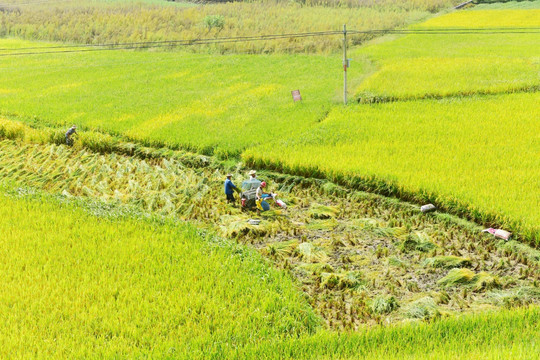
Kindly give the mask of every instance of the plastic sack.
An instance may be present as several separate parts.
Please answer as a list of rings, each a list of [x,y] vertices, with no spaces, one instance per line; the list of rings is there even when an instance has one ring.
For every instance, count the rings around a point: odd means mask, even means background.
[[[284,209],[287,209],[287,206],[282,200],[278,199],[275,201],[277,205]]]

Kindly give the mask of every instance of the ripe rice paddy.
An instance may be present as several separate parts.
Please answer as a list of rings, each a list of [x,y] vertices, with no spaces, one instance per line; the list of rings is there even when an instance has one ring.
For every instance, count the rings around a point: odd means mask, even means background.
[[[247,150],[245,160],[262,167],[271,166],[291,173],[324,176],[349,185],[413,199],[419,202],[432,201],[449,211],[473,217],[476,221],[488,225],[492,223],[513,228],[537,246],[540,238],[540,200],[539,195],[540,143],[537,136],[540,132],[539,93],[504,95],[496,97],[396,103],[373,105],[358,105],[332,111],[316,131],[311,131],[293,141],[283,142],[278,147],[268,146]]]
[[[265,265],[254,252],[224,242],[213,245],[199,236],[195,229],[184,224],[165,223],[137,218],[110,219],[106,217],[96,218],[78,208],[47,198],[27,199],[1,195],[0,218],[0,256],[2,260],[0,266],[0,311],[2,315],[2,326],[0,330],[0,356],[6,358],[68,358],[153,357],[200,358],[217,357],[228,349],[312,332],[317,327],[317,318],[286,275]]]
[[[420,30],[471,29],[478,31],[461,34],[419,34],[409,35],[396,40],[365,47],[356,52],[357,56],[366,55],[381,67],[355,90],[359,101],[368,102],[391,101],[482,94],[493,94],[538,91],[540,86],[540,64],[537,60],[540,56],[540,10],[511,10],[505,11],[462,11],[434,18],[411,28]],[[519,27],[514,33],[498,33],[490,28],[506,29],[504,28]]]
[[[540,293],[536,294],[539,264],[534,251],[524,245],[514,247],[481,234],[478,227],[461,224],[446,217],[423,216],[418,208],[399,205],[365,193],[351,192],[330,183],[321,186],[303,179],[273,174],[261,174],[291,207],[285,212],[278,210],[263,214],[260,226],[249,225],[248,221],[253,215],[225,204],[222,186],[225,171],[219,165],[195,167],[187,167],[179,160],[165,158],[143,159],[111,154],[99,155],[85,149],[73,151],[62,145],[23,144],[8,140],[0,143],[0,174],[4,180],[61,195],[66,199],[83,198],[133,206],[143,213],[154,214],[193,221],[222,235],[252,245],[279,267],[287,270],[297,280],[310,303],[332,329],[358,329],[366,324],[399,322],[411,318],[434,319],[464,312],[482,311],[504,305],[499,299],[516,297],[516,305],[540,302]],[[464,285],[445,280],[452,268],[462,268],[470,277]],[[428,310],[416,302],[422,298],[431,303]],[[234,171],[234,180],[239,184],[242,175]]]
[[[339,79],[333,57],[300,55],[206,55],[156,51],[142,52],[115,52],[81,54],[54,54],[38,57],[7,58],[0,84],[0,106],[3,112],[34,124],[79,125],[122,135],[148,145],[163,144],[227,158],[242,153],[251,163],[268,164],[305,174],[322,173],[336,177],[376,178],[387,185],[377,185],[379,191],[421,201],[428,199],[449,210],[488,225],[505,226],[534,242],[538,240],[538,190],[535,182],[536,120],[537,97],[532,95],[456,100],[445,102],[416,102],[378,107],[355,106],[346,111],[336,105]],[[537,34],[413,35],[356,50],[357,56],[382,59],[381,68],[359,86],[358,91],[368,102],[430,97],[536,91],[538,86]],[[430,27],[442,26],[453,19],[463,26],[473,26],[468,17],[456,12],[427,22]],[[352,139],[351,132],[372,131],[380,146],[359,153],[362,136]],[[506,15],[506,11],[474,12],[493,25]],[[352,80],[359,82],[370,64],[353,61]],[[394,134],[398,143],[392,152],[382,147],[386,134]],[[354,118],[366,119],[364,113],[381,120],[371,130]],[[292,89],[301,89],[303,103],[293,103],[289,95]],[[512,177],[500,175],[501,163],[510,164],[514,169]],[[4,47],[25,47],[30,43],[3,39]],[[489,138],[495,129],[516,135],[512,137],[497,136],[497,144]],[[417,151],[424,146],[418,139],[430,143],[434,151]],[[519,11],[510,18],[525,19],[527,11]],[[413,131],[419,126],[424,126],[424,134]],[[329,160],[344,158],[343,164]],[[319,144],[306,144],[316,138]],[[477,110],[493,106],[487,112]],[[431,124],[440,130],[430,131]],[[402,160],[406,153],[407,165]],[[330,128],[332,132],[321,137]]]
[[[64,146],[1,141],[0,145],[2,178],[13,186],[25,186],[2,196],[2,234],[6,261],[0,303],[7,306],[22,295],[26,300],[11,308],[3,328],[2,353],[11,356],[142,356],[185,358],[233,357],[238,358],[313,358],[314,354],[342,358],[355,358],[362,353],[367,358],[395,358],[408,354],[417,358],[476,356],[488,354],[524,359],[534,350],[539,318],[537,308],[514,308],[540,301],[537,284],[538,259],[533,250],[515,242],[506,244],[479,233],[477,227],[452,220],[445,215],[425,216],[413,207],[366,194],[350,192],[329,183],[322,186],[276,174],[264,174],[290,204],[287,216],[275,211],[264,216],[259,230],[244,225],[247,216],[225,205],[218,193],[222,185],[219,167],[190,168],[167,158],[148,160],[69,149]],[[273,270],[251,251],[210,235],[202,240],[192,228],[155,217],[157,213],[175,217],[189,214],[193,220],[206,221],[218,208],[228,213],[218,231],[255,247],[283,271]],[[173,197],[183,204],[182,193],[203,185],[209,190],[197,197],[199,213],[179,209],[170,213],[166,204],[157,202],[150,208],[144,202],[160,194]],[[327,323],[323,327],[293,288],[288,273],[299,282],[308,302]],[[124,188],[121,178],[147,191],[133,193],[130,198],[113,196],[116,188]],[[363,324],[396,322],[409,319],[413,324],[365,331]],[[453,266],[475,276],[448,285]],[[480,311],[484,314],[450,319],[454,314]],[[357,329],[357,333],[339,334],[325,329]],[[48,191],[56,197],[36,194],[28,185]],[[170,175],[183,180],[177,183],[163,181]],[[432,324],[422,324],[418,319],[440,319]],[[485,345],[496,338],[498,345],[485,350]],[[27,326],[34,313],[40,322]],[[500,307],[513,309],[496,313],[489,312]],[[82,203],[82,211],[70,203]],[[139,210],[123,211],[125,205]],[[117,180],[109,182],[98,177]]]
[[[122,134],[145,144],[164,143],[174,147],[181,147],[208,154],[237,155],[249,145],[282,138],[307,129],[319,119],[330,106],[326,99],[334,96],[339,77],[332,80],[336,68],[335,59],[317,55],[267,55],[259,56],[237,55],[204,55],[179,52],[147,51],[138,52],[108,51],[97,53],[56,54],[36,57],[8,57],[0,68],[0,108],[3,113],[10,113],[30,121],[60,125],[75,123],[81,126]],[[28,42],[1,40],[0,47],[24,47]],[[290,91],[300,89],[304,99],[302,104],[293,104]]]
[[[34,125],[35,130],[2,118],[0,136],[16,140],[0,142],[0,172],[3,181],[20,188],[3,196],[0,208],[5,273],[0,300],[1,313],[9,314],[0,343],[5,356],[79,357],[268,358],[359,358],[417,359],[500,358],[528,359],[538,351],[539,252],[523,243],[539,246],[539,139],[537,34],[477,35],[410,36],[353,51],[353,86],[361,101],[396,103],[339,107],[338,59],[324,56],[218,56],[157,51],[9,57],[0,70],[0,108],[2,113]],[[307,176],[325,177],[342,184],[268,172],[262,174],[290,206],[288,212],[272,211],[263,215],[259,227],[246,224],[251,215],[224,204],[222,192],[223,173],[232,171],[238,183],[246,171],[232,159],[225,163],[195,155],[125,143],[125,139],[229,157],[243,153],[248,163]],[[432,201],[440,208],[487,225],[505,226],[519,236],[508,244],[479,233],[480,227],[443,214],[422,215],[417,207],[350,189],[359,188],[421,202]],[[477,12],[477,26],[538,26],[536,12]],[[99,133],[83,132],[74,149],[62,147],[62,130],[43,127],[73,124],[121,136],[123,140]],[[426,22],[422,27],[472,26],[469,12],[458,12]],[[203,238],[188,226],[178,224],[177,219],[190,220],[210,233]],[[2,39],[2,47],[30,47],[36,43]],[[301,88],[304,103],[291,104],[290,89]],[[24,197],[37,189],[53,194],[30,200]],[[101,218],[92,217],[70,203],[82,204]],[[367,56],[381,68],[360,85],[373,67]],[[257,250],[231,244],[220,236],[232,238]],[[110,209],[119,209],[121,216],[111,216]],[[377,324],[393,324],[388,327],[364,327]],[[399,101],[443,97],[439,100]]]

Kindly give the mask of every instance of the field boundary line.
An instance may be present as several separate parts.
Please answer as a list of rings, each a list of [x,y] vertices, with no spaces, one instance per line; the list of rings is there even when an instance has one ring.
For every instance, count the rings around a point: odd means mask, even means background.
[[[477,91],[456,92],[445,95],[433,93],[428,93],[418,96],[393,96],[377,95],[368,91],[358,93],[355,97],[357,103],[362,104],[377,104],[401,102],[450,99],[476,97],[485,97],[516,94],[525,93],[535,93],[540,92],[540,83],[539,85],[516,87],[516,88],[499,91],[485,91],[481,90]]]

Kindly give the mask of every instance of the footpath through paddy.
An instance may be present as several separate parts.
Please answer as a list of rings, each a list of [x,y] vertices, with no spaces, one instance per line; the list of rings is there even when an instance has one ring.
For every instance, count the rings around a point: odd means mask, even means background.
[[[241,164],[226,164],[208,157],[164,149],[145,148],[138,145],[118,142],[111,148],[97,148],[98,144],[91,142],[101,135],[93,133],[83,133],[77,147],[69,148],[59,144],[58,130],[37,130],[12,122],[4,121],[0,133],[6,140],[0,141],[0,176],[22,188],[40,189],[66,199],[86,198],[120,206],[128,206],[144,213],[185,220],[223,236],[254,247],[277,267],[290,273],[313,307],[331,329],[358,329],[365,324],[392,323],[414,319],[435,319],[461,313],[476,312],[503,307],[511,307],[540,302],[540,252],[517,241],[503,242],[481,233],[479,226],[442,213],[423,214],[417,206],[376,195],[351,190],[326,181],[263,171],[259,176],[290,206],[286,211],[272,210],[260,216],[226,204],[222,189],[225,172],[232,172],[234,182],[238,185],[247,174]],[[260,218],[260,225],[249,225],[249,218]]]

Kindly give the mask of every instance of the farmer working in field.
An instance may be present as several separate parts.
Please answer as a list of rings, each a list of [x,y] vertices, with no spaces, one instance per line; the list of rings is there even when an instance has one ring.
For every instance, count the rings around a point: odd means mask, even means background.
[[[251,190],[255,189],[260,185],[260,181],[256,178],[256,172],[255,170],[251,170],[249,173],[249,179],[243,182],[242,187],[245,190]]]
[[[225,191],[227,202],[231,203],[235,203],[234,191],[239,191],[239,190],[233,183],[231,179],[232,178],[232,174],[227,174],[226,177],[225,184],[224,182]]]
[[[255,170],[251,170],[249,173],[249,180],[251,181],[256,179],[256,172]]]
[[[273,196],[271,194],[264,191],[267,185],[265,181],[263,181],[257,189],[256,192],[256,199],[257,211],[266,211],[271,210],[269,204],[264,200]]]
[[[71,146],[73,145],[73,142],[72,135],[77,133],[76,130],[76,125],[74,125],[69,129],[68,130],[65,135],[66,141],[66,145]]]

